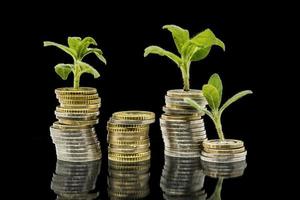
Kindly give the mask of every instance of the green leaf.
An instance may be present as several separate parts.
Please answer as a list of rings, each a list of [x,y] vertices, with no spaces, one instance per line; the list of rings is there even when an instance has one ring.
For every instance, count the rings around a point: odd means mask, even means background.
[[[218,110],[218,109],[220,105],[220,99],[218,90],[212,85],[206,84],[204,86],[203,84],[202,90],[203,94],[205,97],[208,103],[208,104],[212,110],[213,111]]]
[[[214,73],[210,78],[208,82],[209,85],[213,85],[218,91],[220,100],[221,102],[222,97],[222,93],[223,87],[222,82],[220,76],[216,73]]]
[[[207,47],[205,48],[197,48],[197,49],[192,56],[191,61],[199,61],[207,57],[211,49],[211,47]]]
[[[73,65],[72,64],[68,64],[60,63],[61,64],[57,64],[55,67],[55,72],[64,80],[65,80],[69,77],[68,76],[73,69]]]
[[[190,105],[196,109],[201,112],[203,112],[207,115],[213,120],[214,120],[213,114],[204,107],[200,106],[197,102],[189,98],[184,98],[184,100],[185,102],[190,104]]]
[[[242,91],[236,94],[232,97],[226,101],[220,109],[220,116],[224,110],[230,105],[234,102],[243,97],[246,95],[254,93],[250,90],[244,90],[246,91]]]
[[[181,63],[181,59],[176,55],[171,52],[168,51],[161,48],[162,47],[154,46],[150,46],[146,48],[144,52],[144,57],[148,56],[150,54],[156,54],[162,56],[166,56],[177,64],[178,66],[179,67]]]
[[[81,41],[80,48],[79,46],[78,51],[79,59],[82,59],[87,51],[88,51],[88,47],[91,45],[93,45],[97,46],[97,44],[95,40],[91,37],[86,37]]]
[[[100,61],[102,61],[105,65],[107,64],[106,60],[102,54],[103,54],[102,50],[98,48],[88,48],[86,52],[85,53],[82,58],[91,53],[94,53]]]
[[[218,39],[210,29],[207,29],[201,32],[191,39],[191,42],[200,48],[205,48],[213,46],[211,45],[216,45],[220,47],[225,51],[225,44],[219,39]]]
[[[54,42],[46,41],[42,44],[44,44],[44,47],[50,46],[54,46],[62,50],[68,54],[71,55],[74,60],[76,60],[77,56],[77,52],[75,50],[68,47]]]
[[[174,42],[179,53],[181,54],[182,47],[189,39],[189,31],[178,26],[174,25],[166,25],[162,28],[165,29],[169,30],[172,34],[172,36],[174,40]]]
[[[79,37],[68,37],[68,44],[70,48],[75,50],[76,51],[77,51],[79,46],[80,46],[81,42],[81,38]]]
[[[100,77],[100,76],[99,72],[90,65],[87,63],[81,61],[77,61],[78,65],[79,63],[80,69],[80,74],[84,73],[88,73],[93,75],[95,79],[96,78]]]

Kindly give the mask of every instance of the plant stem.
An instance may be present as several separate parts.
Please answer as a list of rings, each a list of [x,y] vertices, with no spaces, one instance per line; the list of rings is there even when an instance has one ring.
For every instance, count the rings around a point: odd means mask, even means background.
[[[75,61],[74,65],[74,69],[75,67],[73,74],[74,74],[73,87],[75,89],[79,89],[80,77],[79,70],[79,66]]]
[[[184,63],[180,68],[181,70],[183,82],[184,87],[183,88],[184,91],[189,91],[190,89],[189,75],[190,63]]]
[[[225,140],[224,134],[222,129],[221,120],[219,116],[216,116],[214,121],[215,123],[215,125],[219,139],[223,141]]]

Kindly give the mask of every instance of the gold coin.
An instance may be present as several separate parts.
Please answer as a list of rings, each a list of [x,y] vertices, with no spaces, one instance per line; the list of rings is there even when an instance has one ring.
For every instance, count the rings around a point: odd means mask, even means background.
[[[53,123],[53,127],[59,129],[83,129],[90,128],[93,126],[91,125],[84,125],[78,124],[80,125],[72,124],[63,124],[58,122],[60,121],[57,121]]]
[[[170,109],[176,109],[183,110],[181,109],[188,110],[197,110],[195,108],[189,105],[185,106],[183,106],[172,104],[166,104],[166,107]]]
[[[240,153],[245,151],[245,147],[240,147],[242,148],[227,149],[217,149],[207,148],[203,148],[203,151],[210,153],[218,153],[231,154]]]
[[[203,146],[204,148],[213,149],[229,149],[240,148],[244,146],[244,145],[243,141],[239,140],[231,139],[226,139],[223,141],[219,139],[216,139],[212,140],[208,140],[203,142]]]
[[[141,133],[148,133],[149,131],[149,127],[143,128],[119,128],[118,126],[118,128],[107,126],[107,130],[111,133],[118,133],[131,134],[138,133],[136,134]]]
[[[109,144],[122,145],[139,145],[148,144],[149,142],[149,137],[141,137],[135,138],[129,137],[131,138],[125,137],[114,137],[116,136],[112,137],[108,136],[107,139],[107,140]]]
[[[58,95],[86,95],[93,94],[97,93],[97,92],[96,88],[86,87],[81,87],[77,89],[69,87],[65,87],[63,88],[59,88],[55,89],[55,93]]]
[[[153,112],[145,111],[119,111],[121,112],[117,112],[113,113],[112,118],[118,120],[151,120],[155,119],[155,114]]]
[[[70,95],[66,94],[62,95],[56,95],[57,98],[61,100],[72,101],[90,100],[94,100],[98,99],[101,100],[98,94],[99,93],[94,93],[96,94],[86,94]]]
[[[61,103],[60,106],[67,109],[95,109],[99,110],[99,109],[101,106],[101,104],[65,104]]]
[[[72,105],[88,105],[101,104],[101,102],[100,97],[99,99],[95,99],[79,100],[69,100],[59,99],[59,103],[61,104]]]
[[[201,90],[198,90],[192,89],[188,91],[185,91],[181,89],[175,89],[167,91],[167,96],[174,97],[182,97],[180,98],[189,97],[195,97],[197,98],[202,97],[204,98],[203,94]]]
[[[91,126],[99,123],[99,120],[98,119],[88,120],[73,120],[69,119],[59,118],[58,120],[60,124],[72,125],[76,125],[80,126],[82,125]]]
[[[76,114],[76,113],[80,114],[93,113],[97,112],[100,110],[97,108],[66,108],[58,106],[57,105],[56,110],[57,112],[64,113],[71,113]]]
[[[107,125],[108,127],[115,128],[149,128],[149,125],[147,124],[137,124],[139,125],[133,124],[118,124],[112,123],[109,121],[108,120]]]
[[[161,115],[161,119],[168,120],[173,120],[188,121],[198,120],[202,118],[200,114],[198,113],[194,113],[196,114],[188,115],[171,115],[163,114]]]

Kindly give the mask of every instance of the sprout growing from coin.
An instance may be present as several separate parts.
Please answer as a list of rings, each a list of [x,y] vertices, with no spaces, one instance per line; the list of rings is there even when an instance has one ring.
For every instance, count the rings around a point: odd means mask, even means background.
[[[202,107],[193,100],[189,98],[185,98],[184,100],[199,111],[203,112],[211,118],[214,123],[219,139],[223,141],[225,140],[222,128],[221,119],[222,114],[225,109],[234,102],[248,94],[252,94],[252,90],[248,90],[242,91],[236,94],[229,99],[220,107],[221,102],[222,98],[222,93],[223,87],[222,82],[218,74],[214,73],[210,78],[208,82],[208,83],[203,85],[202,90],[203,94],[207,101],[210,108],[210,111],[205,108]]]
[[[190,66],[191,62],[195,61],[199,61],[207,57],[213,45],[220,46],[225,52],[225,46],[223,42],[215,36],[213,32],[209,29],[205,29],[205,30],[190,38],[189,31],[178,26],[174,25],[166,25],[162,28],[170,31],[172,35],[178,52],[181,55],[179,56],[158,46],[150,46],[145,49],[144,54],[144,58],[150,54],[156,54],[162,56],[166,56],[174,62],[180,68],[182,76],[183,82],[183,87],[184,91],[190,91]]]
[[[106,60],[103,55],[103,52],[98,48],[90,48],[90,45],[98,46],[96,42],[92,37],[85,37],[83,40],[79,37],[68,37],[68,46],[67,46],[53,42],[47,41],[44,42],[44,47],[50,46],[54,46],[60,49],[71,56],[74,62],[71,64],[60,63],[55,66],[55,72],[64,80],[66,80],[72,71],[74,77],[73,81],[73,85],[74,89],[79,89],[80,83],[80,78],[83,73],[87,73],[91,74],[96,78],[100,77],[99,72],[86,62],[82,61],[84,57],[92,53],[96,55],[99,60],[106,64]]]

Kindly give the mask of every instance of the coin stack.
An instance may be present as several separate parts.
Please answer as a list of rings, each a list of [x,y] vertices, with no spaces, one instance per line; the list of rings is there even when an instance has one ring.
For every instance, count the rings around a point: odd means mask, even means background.
[[[201,167],[200,158],[192,158],[172,157],[165,155],[165,162],[160,182],[160,186],[163,192],[164,199],[169,200],[173,199],[188,200],[206,200],[207,195],[203,187],[204,183],[205,176]]]
[[[94,199],[99,196],[99,192],[90,192],[94,190],[98,175],[99,175],[101,166],[101,162],[97,161],[85,162],[76,163],[57,160],[56,169],[53,175],[51,183],[51,188],[57,195],[57,199],[76,199],[80,200],[83,199]]]
[[[50,129],[51,136],[56,148],[57,159],[72,162],[83,162],[97,160],[101,159],[101,151],[99,142],[93,126],[98,123],[98,118],[101,101],[95,88],[82,87],[78,89],[68,88],[59,88],[55,90],[56,96],[58,98],[60,105],[56,107],[55,115],[58,121],[54,122]]]
[[[107,128],[108,132],[107,139],[109,145],[108,150],[108,158],[113,161],[132,162],[136,162],[148,160],[150,159],[150,154],[149,129],[149,125],[155,121],[155,115],[153,112],[143,111],[123,111],[114,113],[107,123]]]
[[[245,160],[243,161],[236,162],[230,163],[218,163],[202,161],[201,162],[204,172],[204,174],[210,177],[215,178],[232,178],[239,177],[243,175],[247,165],[246,161]]]
[[[165,113],[160,117],[160,124],[164,142],[165,148],[165,154],[170,156],[179,157],[199,157],[201,149],[201,143],[207,139],[206,134],[204,123],[202,118],[201,118],[204,114],[195,109],[185,102],[183,98],[190,98],[197,102],[201,106],[205,107],[207,105],[207,101],[200,90],[194,90],[186,91],[177,89],[175,90],[169,90],[165,97],[165,101],[166,105],[162,108]]]
[[[228,139],[222,140],[216,139],[214,140],[207,140],[203,142],[203,149],[201,153],[201,160],[208,162],[221,163],[230,163],[244,161],[246,158],[247,151],[245,149],[243,141],[239,140]]]
[[[150,173],[149,171],[150,167],[150,160],[139,162],[135,162],[131,163],[127,162],[121,162],[113,161],[109,160],[108,165],[108,193],[111,200],[132,199],[142,199],[149,195],[150,191],[149,185]]]

